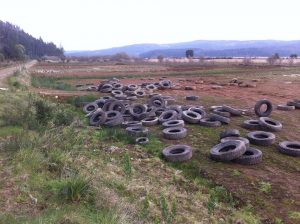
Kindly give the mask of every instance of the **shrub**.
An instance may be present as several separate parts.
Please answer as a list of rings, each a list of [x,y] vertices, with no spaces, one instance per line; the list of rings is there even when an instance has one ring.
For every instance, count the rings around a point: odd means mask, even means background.
[[[128,153],[126,152],[123,160],[122,163],[123,170],[125,174],[129,177],[131,177],[132,173],[132,167],[130,157]]]
[[[42,100],[38,100],[34,102],[34,104],[36,111],[36,118],[39,123],[44,125],[48,123],[48,122],[53,116],[53,108],[48,104],[44,101]]]
[[[66,109],[62,109],[58,111],[57,111],[54,116],[54,121],[53,121],[56,126],[69,125],[73,122],[75,114],[71,111]]]

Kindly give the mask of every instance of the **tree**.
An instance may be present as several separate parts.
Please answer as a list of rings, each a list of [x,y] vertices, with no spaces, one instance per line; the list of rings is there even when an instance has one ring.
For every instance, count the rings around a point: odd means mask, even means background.
[[[291,54],[290,57],[292,59],[297,59],[298,57],[298,55],[296,54]]]
[[[117,61],[119,62],[129,60],[130,58],[127,53],[123,52],[121,52],[116,54],[115,54],[110,57],[110,60],[113,61]]]
[[[267,58],[267,60],[268,64],[273,65],[277,63],[280,64],[281,63],[281,59],[278,53],[275,53],[275,54]]]
[[[20,44],[16,44],[14,48],[15,49],[15,53],[16,59],[22,60],[25,59],[25,52],[26,50],[24,46]]]
[[[188,50],[186,50],[186,57],[189,58],[193,58],[194,54],[194,51],[190,49]]]
[[[252,62],[251,57],[244,57],[243,60],[243,64],[246,65],[250,65]]]
[[[158,59],[160,63],[162,63],[164,59],[164,56],[163,55],[159,55],[158,57],[157,55],[157,59]]]
[[[0,54],[0,62],[3,62],[5,59],[4,55],[1,53]]]

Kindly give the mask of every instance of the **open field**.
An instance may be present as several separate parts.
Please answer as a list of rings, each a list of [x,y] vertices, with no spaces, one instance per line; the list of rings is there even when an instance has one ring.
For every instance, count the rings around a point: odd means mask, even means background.
[[[12,102],[28,102],[28,90],[39,95],[36,100],[42,99],[54,108],[62,108],[83,123],[79,126],[57,122],[60,111],[55,111],[53,120],[26,133],[25,138],[40,138],[29,145],[15,146],[10,143],[10,147],[18,150],[2,150],[0,164],[1,170],[0,177],[6,181],[0,185],[0,204],[4,209],[0,215],[11,223],[138,223],[300,223],[300,158],[280,154],[276,147],[279,142],[285,140],[300,141],[300,110],[288,111],[274,110],[271,117],[282,122],[283,131],[276,133],[276,143],[267,147],[256,147],[263,152],[263,162],[257,165],[247,166],[230,163],[213,162],[209,157],[209,149],[219,141],[219,133],[226,128],[238,128],[244,137],[248,131],[240,126],[243,121],[256,117],[252,113],[233,118],[229,125],[216,128],[208,128],[197,125],[187,125],[188,136],[181,140],[163,140],[161,127],[151,127],[150,145],[138,146],[125,136],[120,128],[95,130],[86,128],[86,121],[80,109],[74,106],[74,100],[91,101],[106,94],[92,91],[80,91],[78,85],[88,86],[97,85],[104,79],[115,77],[120,78],[121,84],[137,84],[157,82],[164,75],[176,85],[174,89],[155,91],[176,98],[175,104],[205,106],[206,110],[211,106],[224,104],[251,111],[256,101],[265,98],[271,100],[274,105],[285,103],[300,96],[300,66],[254,66],[222,65],[202,66],[195,64],[178,65],[174,64],[139,64],[119,65],[99,63],[85,63],[63,64],[39,63],[29,70],[32,85],[23,90],[12,88],[12,93],[2,94],[1,103],[8,105]],[[59,187],[65,184],[65,175],[75,171],[78,175],[88,177],[94,189],[93,197],[96,201],[85,200],[68,203],[56,197]],[[191,145],[193,149],[193,159],[181,164],[166,163],[161,156],[161,152],[167,145],[181,143]],[[6,142],[10,139],[22,136],[24,127],[16,122],[0,126],[0,138]],[[242,87],[228,83],[235,78],[252,87]],[[187,95],[200,95],[199,101],[185,101]],[[113,145],[117,148],[115,153],[108,153],[104,150]],[[184,90],[184,86],[193,86],[194,90]],[[13,95],[11,102],[6,100]],[[145,98],[137,102],[145,102]],[[53,163],[57,164],[53,171]]]

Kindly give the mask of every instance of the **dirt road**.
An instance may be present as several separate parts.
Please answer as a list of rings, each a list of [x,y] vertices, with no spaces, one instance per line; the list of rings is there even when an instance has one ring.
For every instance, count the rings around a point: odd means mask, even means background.
[[[35,65],[37,62],[36,60],[32,60],[32,61],[25,63],[20,64],[16,66],[6,68],[2,69],[0,69],[0,87],[4,87],[6,86],[5,81],[5,80],[8,76],[13,74],[16,70],[23,67],[28,68],[29,68]]]

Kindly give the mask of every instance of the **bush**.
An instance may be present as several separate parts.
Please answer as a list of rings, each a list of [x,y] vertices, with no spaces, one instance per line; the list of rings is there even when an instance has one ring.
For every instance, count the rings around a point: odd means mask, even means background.
[[[69,125],[73,122],[75,114],[72,111],[64,109],[60,109],[62,110],[57,111],[54,117],[54,121],[53,121],[56,126]]]
[[[67,100],[67,104],[68,103],[77,107],[83,107],[83,104],[86,102],[92,102],[99,98],[98,97],[94,95],[83,95],[85,96],[80,96],[72,97]]]
[[[34,104],[36,112],[36,118],[39,123],[44,125],[48,123],[48,122],[53,116],[53,108],[48,104],[44,101],[42,100],[38,100],[34,102]]]

